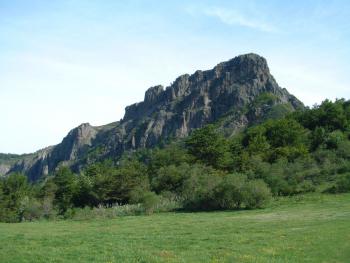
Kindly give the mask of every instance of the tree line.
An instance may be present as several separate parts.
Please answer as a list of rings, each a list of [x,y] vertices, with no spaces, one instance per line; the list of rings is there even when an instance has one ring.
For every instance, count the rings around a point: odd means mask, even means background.
[[[145,212],[152,212],[160,200],[170,200],[178,202],[180,209],[195,211],[201,210],[246,209],[260,208],[266,206],[272,197],[298,194],[316,191],[335,193],[350,191],[350,102],[342,99],[333,102],[328,100],[317,106],[292,113],[281,119],[269,120],[248,128],[243,132],[229,138],[223,137],[219,125],[211,124],[193,131],[188,138],[170,143],[161,147],[125,153],[119,161],[111,159],[93,163],[77,174],[72,172],[68,167],[61,167],[54,173],[33,184],[28,182],[26,176],[19,174],[13,174],[0,180],[0,221],[15,222],[40,218],[69,217],[75,210],[87,207],[103,207],[107,209],[116,205],[141,204]]]

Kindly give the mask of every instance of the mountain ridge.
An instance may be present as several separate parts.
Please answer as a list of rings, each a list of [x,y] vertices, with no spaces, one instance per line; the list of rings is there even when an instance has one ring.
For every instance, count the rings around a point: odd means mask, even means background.
[[[6,173],[15,172],[23,172],[33,181],[54,171],[59,165],[67,165],[79,171],[85,164],[101,159],[110,157],[119,158],[125,151],[153,147],[162,141],[174,138],[184,138],[194,129],[202,127],[207,124],[223,119],[221,126],[227,136],[234,134],[238,131],[269,116],[273,108],[281,105],[285,105],[284,111],[289,112],[299,108],[303,108],[303,104],[286,90],[280,87],[270,73],[266,59],[256,54],[248,53],[218,64],[212,69],[203,71],[199,70],[190,75],[186,74],[179,76],[172,84],[165,88],[161,85],[153,86],[146,90],[144,100],[126,107],[124,117],[119,121],[100,126],[92,126],[88,123],[84,123],[70,131],[60,144],[42,149],[11,166]],[[264,102],[260,105],[254,104],[263,94],[268,94],[268,103]]]

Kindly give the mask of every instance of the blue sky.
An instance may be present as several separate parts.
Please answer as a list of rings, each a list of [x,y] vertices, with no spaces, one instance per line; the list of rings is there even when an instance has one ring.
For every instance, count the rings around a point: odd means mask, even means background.
[[[1,124],[0,151],[18,153],[31,152],[60,142],[70,129],[84,122],[100,125],[122,119],[125,106],[142,100],[146,89],[156,84],[169,85],[179,74],[192,73],[198,69],[208,69],[237,55],[250,52],[258,53],[267,59],[272,73],[280,84],[308,105],[319,103],[326,98],[349,98],[348,76],[350,72],[350,1],[342,1],[205,1],[111,1],[106,0],[36,1],[0,0],[0,120]]]

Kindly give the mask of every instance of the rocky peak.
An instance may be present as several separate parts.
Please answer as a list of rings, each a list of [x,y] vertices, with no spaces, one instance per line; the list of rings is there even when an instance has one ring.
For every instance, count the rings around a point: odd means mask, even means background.
[[[189,81],[190,75],[186,74],[179,76],[174,82],[172,85],[167,88],[168,93],[170,94],[170,98],[173,100],[184,95],[185,95],[188,90],[190,82],[189,84]]]
[[[238,56],[228,61],[219,64],[213,69],[216,78],[221,78],[227,76],[234,78],[235,81],[243,83],[250,80],[257,79],[261,81],[265,80],[269,77],[270,73],[268,65],[266,59],[256,54],[252,53]]]
[[[145,93],[144,102],[149,104],[154,103],[158,98],[160,93],[161,94],[164,90],[164,89],[162,85],[157,85],[159,86],[150,87]]]
[[[91,142],[91,138],[92,140],[95,136],[97,132],[95,128],[88,123],[83,123],[71,131],[69,132],[68,136],[72,136],[73,137],[73,141],[77,144],[87,144]]]
[[[54,153],[58,154],[62,160],[66,161],[75,159],[79,152],[85,147],[91,145],[92,140],[96,137],[97,129],[88,123],[84,123],[71,130],[68,134],[63,140],[61,144],[54,149]]]
[[[159,85],[150,88],[145,92],[144,101],[126,107],[124,118],[119,122],[103,127],[94,127],[87,123],[82,124],[68,133],[61,143],[40,154],[17,165],[16,169],[12,170],[25,172],[33,178],[54,171],[61,163],[75,167],[80,167],[87,161],[109,157],[119,158],[125,151],[146,147],[153,147],[161,141],[165,141],[170,138],[178,138],[187,136],[192,130],[220,120],[225,134],[233,134],[251,124],[255,123],[269,115],[270,108],[278,104],[283,104],[288,111],[303,107],[302,103],[285,89],[281,88],[270,73],[266,60],[261,56],[254,54],[246,54],[218,64],[212,70],[196,71],[193,75],[185,74],[180,76],[169,86],[165,88]],[[268,93],[275,99],[273,104],[259,108],[255,107],[257,98],[261,95]]]
[[[213,122],[233,109],[238,111],[246,107],[262,93],[271,93],[275,95],[277,103],[290,103],[293,109],[303,105],[298,100],[284,89],[280,88],[270,72],[265,58],[252,53],[239,56],[225,62],[220,63],[210,70],[198,71],[191,75],[185,74],[180,76],[169,86],[165,90],[160,86],[150,88],[145,95],[145,101],[127,107],[125,115],[121,123],[125,129],[124,134],[132,134],[132,136],[126,136],[128,143],[132,148],[147,147],[154,145],[162,138],[187,136],[191,130],[202,126],[208,123]],[[237,124],[234,129],[245,126],[250,121],[246,119],[245,123]]]

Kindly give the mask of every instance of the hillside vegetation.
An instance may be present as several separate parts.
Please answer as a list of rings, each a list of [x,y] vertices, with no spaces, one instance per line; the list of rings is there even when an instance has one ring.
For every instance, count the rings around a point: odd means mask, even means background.
[[[78,175],[63,166],[53,174],[34,184],[28,184],[26,176],[19,174],[10,175],[0,183],[0,221],[14,222],[44,218],[71,218],[78,214],[85,213],[98,214],[95,209],[106,210],[113,206],[124,212],[114,214],[109,212],[109,217],[119,214],[136,214],[179,209],[191,211],[237,209],[249,209],[266,207],[273,196],[288,196],[317,191],[321,192],[338,193],[350,191],[350,101],[338,100],[334,102],[325,101],[320,105],[313,108],[295,112],[279,119],[269,120],[251,127],[233,137],[224,136],[219,122],[193,131],[189,137],[152,149],[146,149],[125,153],[122,159],[111,159],[89,165]],[[260,103],[268,103],[270,96],[264,96]],[[127,209],[122,207],[128,203]]]

